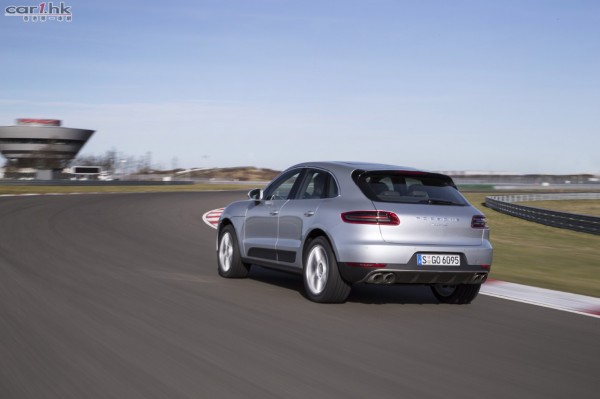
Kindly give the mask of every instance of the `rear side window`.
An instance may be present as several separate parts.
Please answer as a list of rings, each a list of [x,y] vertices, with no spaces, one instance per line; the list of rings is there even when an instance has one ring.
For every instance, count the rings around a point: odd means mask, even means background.
[[[433,173],[402,171],[355,171],[352,176],[354,181],[365,195],[373,201],[382,202],[445,205],[466,206],[467,202],[458,191],[451,178],[445,175]]]
[[[309,170],[306,175],[304,182],[299,191],[300,192],[299,199],[318,199],[333,198],[338,196],[338,189],[334,178],[328,173],[324,171],[314,169],[316,170]]]

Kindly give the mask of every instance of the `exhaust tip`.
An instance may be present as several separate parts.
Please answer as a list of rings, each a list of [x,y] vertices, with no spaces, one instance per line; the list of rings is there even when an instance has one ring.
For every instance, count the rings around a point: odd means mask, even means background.
[[[379,273],[379,272],[371,275],[367,280],[368,283],[377,284],[392,284],[396,281],[396,277],[394,273]]]
[[[393,284],[395,280],[395,275],[392,273],[386,273],[383,278],[383,282],[386,284]]]

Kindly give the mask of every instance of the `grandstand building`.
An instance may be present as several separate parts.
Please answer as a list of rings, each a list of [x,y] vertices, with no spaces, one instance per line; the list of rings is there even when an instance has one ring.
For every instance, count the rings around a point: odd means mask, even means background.
[[[16,171],[28,169],[41,170],[61,170],[69,165],[94,132],[93,130],[62,127],[60,120],[50,119],[17,119],[15,126],[0,126],[0,152],[7,160],[6,169]]]

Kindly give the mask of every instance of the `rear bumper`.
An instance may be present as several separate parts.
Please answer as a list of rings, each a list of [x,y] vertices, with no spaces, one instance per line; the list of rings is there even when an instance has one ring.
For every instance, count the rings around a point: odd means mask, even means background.
[[[461,266],[418,266],[415,253],[407,264],[387,264],[383,267],[379,266],[375,268],[358,266],[352,263],[338,262],[339,271],[343,279],[350,283],[395,284],[423,284],[427,285],[436,284],[480,284],[486,281],[490,270],[490,264],[469,264],[465,255],[460,253],[461,261]]]
[[[369,242],[361,241],[353,241],[335,240],[333,244],[337,259],[341,262],[364,262],[381,263],[391,265],[412,265],[416,267],[416,259],[415,254],[420,253],[434,253],[461,254],[461,265],[490,265],[492,262],[493,250],[489,241],[485,240],[478,246],[423,245],[415,244],[417,245],[387,243],[379,240],[374,240]]]
[[[442,284],[446,285],[467,284],[480,284],[486,281],[488,276],[488,271],[482,271],[477,272],[469,271],[418,271],[381,269],[370,272],[363,278],[356,283],[385,284],[418,284],[423,285]]]
[[[402,284],[480,284],[486,281],[492,262],[493,250],[488,240],[484,240],[480,246],[465,246],[403,245],[384,243],[371,243],[367,245],[356,243],[352,245],[337,245],[338,266],[341,276],[347,283]],[[417,264],[417,254],[455,254],[460,256],[460,266],[422,266]],[[356,265],[370,264],[376,267],[364,267]]]

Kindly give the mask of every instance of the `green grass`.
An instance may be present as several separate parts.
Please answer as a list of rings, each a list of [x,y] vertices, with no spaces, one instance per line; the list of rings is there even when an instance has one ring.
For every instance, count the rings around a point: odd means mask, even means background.
[[[501,280],[593,296],[600,297],[600,236],[545,226],[506,215],[482,206],[487,194],[479,193],[463,193],[471,202],[486,214],[491,231],[491,240],[494,247],[494,258],[491,277]]]
[[[130,193],[153,192],[185,192],[208,191],[237,190],[248,191],[255,186],[251,186],[236,184],[194,184],[190,185],[162,185],[140,186],[44,186],[0,186],[0,194],[35,194],[58,193],[95,193],[99,192],[106,193]]]
[[[517,204],[550,210],[573,213],[584,215],[596,216],[600,217],[600,200],[557,200],[553,201],[538,201],[520,202]]]

